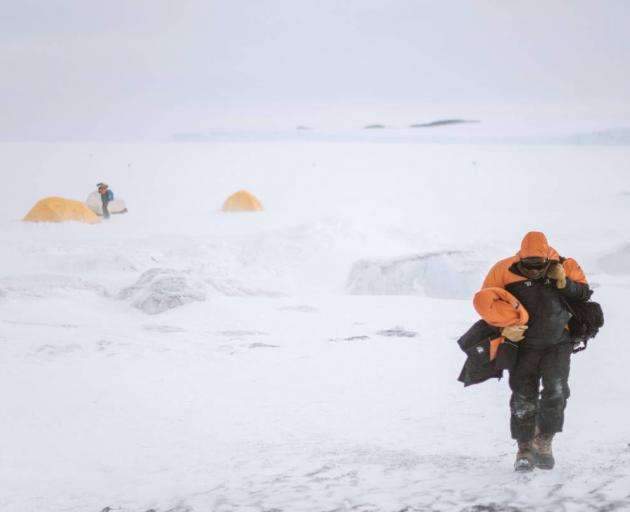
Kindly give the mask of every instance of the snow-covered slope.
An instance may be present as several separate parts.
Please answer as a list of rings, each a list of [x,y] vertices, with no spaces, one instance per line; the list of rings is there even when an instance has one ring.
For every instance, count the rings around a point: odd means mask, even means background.
[[[630,200],[629,149],[619,147],[429,145],[364,143],[221,143],[197,144],[5,144],[0,147],[0,166],[14,175],[0,203],[0,400],[4,419],[0,423],[0,511],[325,511],[623,510],[630,507],[630,457],[626,373],[630,358],[624,344],[625,299],[629,289]],[[454,341],[476,318],[469,297],[494,261],[515,252],[524,232],[544,229],[559,253],[576,257],[590,277],[606,315],[606,326],[587,351],[574,357],[566,429],[556,441],[557,470],[522,477],[511,470],[515,444],[509,439],[507,382],[488,383],[464,390],[455,380],[464,358]],[[18,221],[38,198],[54,195],[80,199],[102,179],[126,199],[129,213],[99,224],[26,224]],[[219,211],[225,196],[246,188],[262,199],[264,213],[224,214]]]

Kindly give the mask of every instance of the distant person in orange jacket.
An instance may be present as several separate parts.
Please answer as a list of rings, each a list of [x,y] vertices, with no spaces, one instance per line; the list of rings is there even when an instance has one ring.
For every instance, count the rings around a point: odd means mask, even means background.
[[[109,188],[107,184],[102,182],[97,184],[98,191],[101,197],[102,205],[103,216],[106,220],[110,218],[110,214],[108,208],[108,203],[114,200],[113,192]]]
[[[505,289],[515,297],[529,313],[528,324],[502,328],[501,334],[513,342],[518,342],[518,354],[515,367],[510,372],[509,382],[512,393],[510,402],[511,414],[511,436],[519,443],[514,470],[527,471],[535,468],[552,469],[555,463],[552,451],[552,441],[555,434],[563,429],[565,407],[570,394],[568,383],[570,360],[574,345],[570,337],[567,325],[571,315],[565,300],[587,300],[591,294],[585,275],[575,260],[561,257],[548,243],[544,234],[540,232],[528,232],[523,239],[520,250],[516,255],[500,261],[493,266],[483,284],[483,288],[497,287]]]

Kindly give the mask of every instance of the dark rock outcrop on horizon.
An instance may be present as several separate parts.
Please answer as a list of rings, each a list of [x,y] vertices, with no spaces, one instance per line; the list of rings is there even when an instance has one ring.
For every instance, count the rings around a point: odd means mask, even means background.
[[[478,123],[481,121],[475,120],[451,119],[445,119],[443,120],[438,120],[426,123],[412,124],[409,128],[423,128],[438,127],[442,126],[458,124]]]

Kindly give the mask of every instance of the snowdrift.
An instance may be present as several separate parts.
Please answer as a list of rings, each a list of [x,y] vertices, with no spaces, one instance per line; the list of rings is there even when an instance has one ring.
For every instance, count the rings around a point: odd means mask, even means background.
[[[133,286],[123,289],[117,297],[122,300],[131,299],[133,306],[149,314],[157,314],[196,301],[205,301],[207,297],[205,285],[192,277],[189,273],[172,269],[154,268],[143,273]]]
[[[454,299],[469,299],[478,290],[489,265],[484,262],[475,259],[471,253],[456,251],[446,251],[421,254],[392,260],[359,260],[352,266],[347,282],[347,290],[352,294],[375,295],[422,295],[433,298]]]
[[[109,295],[105,287],[95,281],[76,276],[71,276],[59,274],[30,274],[28,275],[9,276],[0,278],[0,296],[43,298],[77,297],[77,295],[86,292],[93,293],[103,297],[108,297]]]
[[[259,296],[272,297],[281,296],[275,292],[249,287],[234,279],[210,277],[190,270],[179,270],[171,268],[152,268],[142,273],[136,282],[132,286],[122,289],[116,297],[120,300],[130,300],[132,306],[148,314],[158,314],[194,302],[205,302],[209,297],[220,295],[242,297],[255,297]]]

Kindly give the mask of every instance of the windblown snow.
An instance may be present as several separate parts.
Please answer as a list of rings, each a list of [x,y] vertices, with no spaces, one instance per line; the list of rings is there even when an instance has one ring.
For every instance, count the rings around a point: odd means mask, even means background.
[[[0,405],[0,510],[10,512],[356,511],[360,512],[598,510],[630,510],[630,447],[627,370],[630,360],[624,336],[625,303],[630,285],[630,180],[628,147],[316,142],[272,142],[169,144],[2,144],[0,167],[13,174],[0,203]],[[606,315],[606,326],[586,351],[574,356],[565,432],[555,440],[556,470],[523,476],[512,472],[515,445],[509,435],[509,389],[505,380],[463,389],[456,379],[464,358],[454,341],[477,319],[470,300],[492,263],[516,252],[524,232],[543,229],[559,253],[575,257],[586,271]],[[97,225],[20,223],[20,219],[37,200],[50,195],[82,199],[103,179],[124,199],[129,212]],[[264,212],[228,214],[219,211],[224,199],[241,188],[253,192],[265,206]]]

